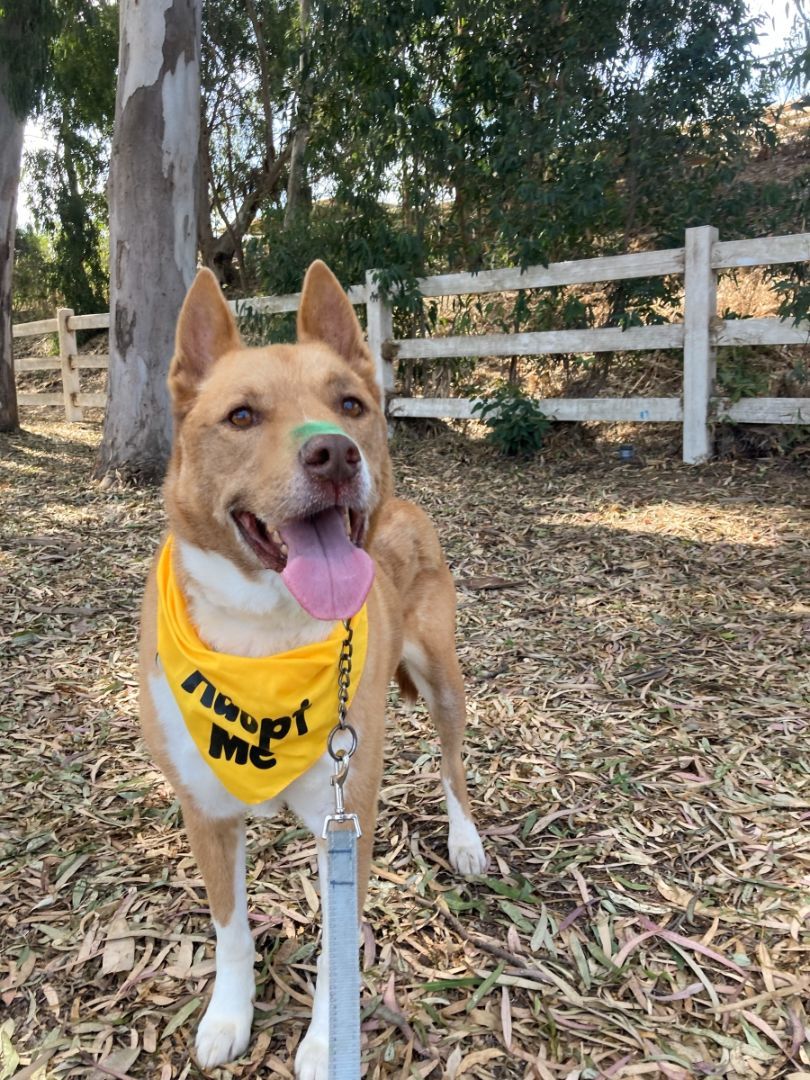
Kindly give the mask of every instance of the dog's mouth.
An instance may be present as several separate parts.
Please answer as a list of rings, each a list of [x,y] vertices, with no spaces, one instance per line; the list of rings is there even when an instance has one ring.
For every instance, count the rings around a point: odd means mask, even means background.
[[[288,521],[272,529],[256,515],[246,510],[233,511],[232,515],[241,537],[266,569],[280,573],[288,589],[308,613],[319,619],[331,621],[349,618],[360,610],[370,590],[374,575],[374,563],[362,547],[367,534],[368,520],[364,512],[351,508],[331,507],[312,515]]]

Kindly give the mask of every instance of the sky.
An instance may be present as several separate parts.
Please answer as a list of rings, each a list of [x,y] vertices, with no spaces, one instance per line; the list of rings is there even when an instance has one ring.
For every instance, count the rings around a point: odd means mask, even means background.
[[[748,5],[749,12],[753,15],[763,17],[758,44],[756,50],[759,56],[768,56],[779,50],[785,42],[796,8],[796,0],[749,0]],[[30,152],[50,144],[51,140],[36,122],[30,122],[26,128],[25,149]],[[32,218],[26,190],[22,185],[18,205],[18,225],[23,226],[31,224]]]
[[[752,15],[761,15],[765,17],[761,32],[758,52],[762,55],[768,55],[777,49],[785,39],[796,9],[795,0],[749,0],[748,8]]]

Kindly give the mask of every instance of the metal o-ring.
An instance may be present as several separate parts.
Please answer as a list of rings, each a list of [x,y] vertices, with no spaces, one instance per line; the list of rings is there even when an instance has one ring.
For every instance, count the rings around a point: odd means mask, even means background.
[[[328,738],[327,748],[329,753],[333,760],[339,761],[343,758],[352,756],[356,750],[358,742],[357,735],[354,728],[347,724],[342,726],[337,726],[332,729]],[[333,743],[335,736],[342,733],[346,733],[350,736],[351,740],[349,747],[335,749]]]

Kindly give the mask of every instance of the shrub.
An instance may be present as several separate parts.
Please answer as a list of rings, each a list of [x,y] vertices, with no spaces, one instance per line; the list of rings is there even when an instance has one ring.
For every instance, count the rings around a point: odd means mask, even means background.
[[[478,400],[472,410],[489,429],[488,439],[504,454],[511,457],[531,457],[541,449],[545,434],[552,423],[542,412],[535,401],[515,384],[505,383],[496,389],[492,395]]]

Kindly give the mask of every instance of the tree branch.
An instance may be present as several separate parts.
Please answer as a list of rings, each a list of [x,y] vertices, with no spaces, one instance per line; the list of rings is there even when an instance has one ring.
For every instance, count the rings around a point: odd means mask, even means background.
[[[215,241],[212,258],[215,269],[222,279],[225,274],[225,268],[241,249],[241,242],[254,220],[262,202],[274,193],[292,154],[293,139],[290,138],[277,158],[271,163],[265,163],[262,169],[256,169],[250,175],[247,194],[231,219],[228,219],[218,198],[214,192],[214,205],[225,222],[225,230]]]
[[[275,158],[275,151],[272,128],[273,112],[270,90],[270,84],[267,60],[267,51],[262,26],[257,13],[254,0],[246,0],[246,9],[253,29],[257,44],[261,86],[261,92],[265,118],[265,137],[268,162],[272,163]]]

